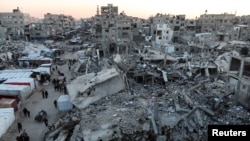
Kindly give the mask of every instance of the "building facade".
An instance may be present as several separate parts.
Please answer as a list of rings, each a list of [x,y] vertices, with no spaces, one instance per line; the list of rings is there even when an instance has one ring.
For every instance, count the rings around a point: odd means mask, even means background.
[[[31,41],[42,41],[46,40],[49,36],[49,31],[48,33],[45,29],[45,24],[41,23],[31,23],[33,24],[26,25],[25,28],[25,32],[26,40]]]
[[[232,29],[233,25],[235,25],[237,20],[237,18],[235,14],[229,14],[225,13],[223,14],[202,14],[198,19],[199,26],[201,26],[201,32],[212,32],[217,31],[222,32],[226,32]]]
[[[117,16],[118,14],[118,6],[114,6],[111,4],[106,5],[108,6],[101,6],[101,15],[104,16]]]
[[[159,46],[164,44],[166,43],[170,43],[172,40],[173,35],[173,31],[168,24],[155,24],[152,28],[152,40],[155,44],[156,46],[159,45]]]
[[[24,29],[25,25],[29,24],[30,22],[30,18],[29,14],[28,14],[21,12],[19,8],[17,6],[17,9],[13,9],[13,12],[10,12],[0,13],[0,21],[1,25],[7,29],[7,33],[6,31],[7,36],[13,39],[19,39],[23,37],[24,37]]]
[[[99,13],[99,8],[97,5],[97,13],[94,19],[93,31],[97,44],[101,44],[103,53],[107,56],[116,53],[124,53],[129,50],[130,47],[131,49],[133,38],[132,30],[132,26],[133,18],[126,15],[124,11],[118,14],[118,7],[111,4],[106,5],[108,6],[102,6],[101,9],[101,16]]]
[[[63,14],[54,14],[48,13],[44,15],[43,23],[45,24],[45,28],[51,37],[52,36],[59,35],[63,35],[71,30],[73,30],[75,27],[75,21],[73,17],[71,16],[67,16]]]

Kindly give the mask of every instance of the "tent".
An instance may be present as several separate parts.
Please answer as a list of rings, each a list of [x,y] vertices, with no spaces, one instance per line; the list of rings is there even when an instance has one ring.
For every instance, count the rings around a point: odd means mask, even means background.
[[[6,134],[7,129],[11,126],[15,119],[14,110],[13,108],[0,108],[0,128],[1,126],[0,131],[0,138],[5,132]]]
[[[34,78],[11,78],[13,79],[9,79],[3,82],[5,84],[14,85],[29,86],[31,91],[33,91],[36,87]]]
[[[18,96],[20,99],[21,100],[22,100],[28,97],[31,93],[30,87],[28,86],[14,85],[4,84],[0,84],[0,97],[1,95],[6,96],[10,96],[14,97]]]
[[[59,111],[65,111],[69,110],[73,108],[73,104],[70,102],[70,98],[69,95],[62,95],[58,98],[57,103],[57,104]]]

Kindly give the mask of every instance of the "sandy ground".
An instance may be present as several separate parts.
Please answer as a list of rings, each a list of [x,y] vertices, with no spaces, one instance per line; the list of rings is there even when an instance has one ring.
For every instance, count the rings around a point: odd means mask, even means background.
[[[57,98],[64,93],[56,92],[55,93],[53,85],[50,82],[50,84],[46,86],[42,85],[37,88],[36,91],[30,97],[23,101],[19,109],[15,114],[15,120],[4,135],[2,135],[1,140],[2,141],[15,141],[17,136],[19,135],[17,128],[17,122],[21,122],[23,127],[23,129],[25,129],[27,133],[30,137],[30,141],[42,141],[44,136],[44,133],[49,130],[48,129],[43,122],[40,123],[34,120],[36,114],[42,109],[46,111],[48,115],[48,123],[50,124],[55,123],[62,113],[58,111],[59,110],[55,108],[53,101],[57,99]],[[68,65],[66,63],[65,65],[59,66],[58,67],[60,71],[66,75],[66,81],[69,81],[71,78],[71,74],[68,69]],[[43,99],[41,92],[38,90],[42,89],[43,88],[48,91],[49,94],[47,99]],[[25,106],[29,111],[30,109],[30,118],[26,118],[23,113],[22,111]],[[65,58],[72,58],[73,53],[67,53],[62,57]],[[57,77],[57,73],[53,73],[52,78]]]

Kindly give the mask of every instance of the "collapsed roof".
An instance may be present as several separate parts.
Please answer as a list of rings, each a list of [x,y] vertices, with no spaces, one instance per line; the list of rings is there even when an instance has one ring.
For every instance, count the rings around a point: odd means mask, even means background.
[[[97,101],[106,96],[114,94],[124,89],[125,88],[125,84],[122,77],[117,71],[115,68],[108,68],[110,69],[105,69],[97,73],[91,73],[78,77],[69,84],[67,86],[71,101],[75,106],[81,109],[85,108],[89,105]]]

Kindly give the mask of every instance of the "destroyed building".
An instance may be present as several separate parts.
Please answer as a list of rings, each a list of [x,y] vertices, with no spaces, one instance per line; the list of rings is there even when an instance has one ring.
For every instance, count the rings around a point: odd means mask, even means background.
[[[250,88],[249,85],[249,75],[250,77],[249,70],[249,65],[250,61],[248,57],[234,56],[232,56],[231,59],[230,64],[230,68],[228,74],[228,83],[227,87],[228,91],[233,90],[236,92],[235,99],[236,104],[239,104],[243,106],[248,109],[250,109],[249,93]]]
[[[99,139],[106,140],[133,140],[137,141],[146,140],[199,140],[206,141],[207,137],[207,125],[214,124],[250,124],[248,117],[250,113],[246,110],[249,106],[248,95],[247,66],[243,67],[247,59],[239,58],[240,47],[229,42],[218,42],[220,38],[218,34],[208,33],[190,34],[196,30],[193,25],[195,22],[190,21],[190,24],[186,26],[180,23],[185,23],[185,16],[179,16],[172,19],[180,22],[174,24],[173,34],[178,33],[176,36],[186,33],[193,36],[195,38],[190,38],[186,44],[174,44],[173,47],[169,45],[169,50],[152,47],[153,42],[148,42],[149,46],[144,45],[139,42],[133,43],[132,30],[139,30],[130,25],[131,19],[123,14],[119,15],[116,11],[112,14],[112,6],[108,4],[109,8],[106,7],[104,15],[100,15],[97,11],[94,28],[95,40],[102,44],[103,56],[98,56],[102,70],[96,70],[94,66],[84,65],[85,74],[76,77],[71,83],[67,85],[71,101],[81,112],[81,120],[75,128],[73,134],[79,134],[75,138],[83,137],[86,141],[94,141]],[[154,24],[157,27],[169,25],[164,23]],[[152,39],[158,36],[168,36],[160,33]],[[149,26],[155,30],[161,30],[153,26]],[[96,49],[88,51],[96,53]],[[190,32],[184,32],[187,27]]]
[[[152,41],[156,44],[153,46],[158,46],[163,45],[167,43],[170,43],[172,40],[173,35],[173,31],[168,24],[154,24],[156,25],[152,26],[151,30],[153,30],[152,35],[153,35],[152,37]]]
[[[105,57],[118,53],[123,53],[128,52],[128,50],[132,48],[133,44],[133,40],[132,31],[131,25],[132,19],[129,17],[123,12],[122,11],[119,15],[118,12],[118,7],[116,7],[111,4],[107,5],[109,6],[102,6],[101,9],[101,15],[97,14],[97,15],[95,19],[95,27],[94,32],[96,36],[96,41],[102,46],[100,50],[101,54],[104,54]]]
[[[74,29],[75,25],[75,19],[71,16],[66,15],[62,14],[56,14],[46,13],[44,16],[43,22],[46,30],[49,36],[61,35],[65,35],[68,32]]]
[[[44,140],[49,141],[55,140],[88,141],[104,140],[109,141],[115,140],[122,141],[140,141],[151,140],[163,141],[167,140],[176,141],[207,141],[207,126],[212,124],[233,125],[250,124],[249,101],[249,63],[248,52],[249,44],[243,41],[231,41],[237,39],[247,40],[248,26],[238,25],[233,22],[237,20],[233,14],[215,15],[202,14],[200,19],[186,20],[184,15],[168,15],[158,14],[148,20],[134,18],[126,15],[124,11],[119,14],[118,7],[108,3],[107,7],[102,5],[100,12],[98,5],[96,14],[88,24],[93,27],[84,30],[84,36],[89,39],[79,51],[72,50],[71,58],[76,52],[78,61],[69,69],[73,78],[66,83],[67,93],[67,102],[70,102],[70,109],[63,113],[57,122],[45,134]],[[49,33],[53,35],[69,30],[73,19],[64,15],[55,15],[46,13],[44,23],[51,24],[56,23]],[[34,60],[34,52],[27,58],[18,58],[20,68],[25,64],[28,68]],[[34,33],[44,27],[38,24],[35,26],[31,24],[26,27]],[[29,46],[23,43],[10,48],[20,51]],[[3,61],[9,53],[4,52],[0,57]],[[218,27],[214,27],[214,22],[218,23]],[[49,60],[38,58],[45,62]],[[196,33],[200,30],[205,32]],[[37,45],[34,49],[39,49]],[[231,32],[234,26],[235,30]],[[231,34],[235,34],[234,38]]]

